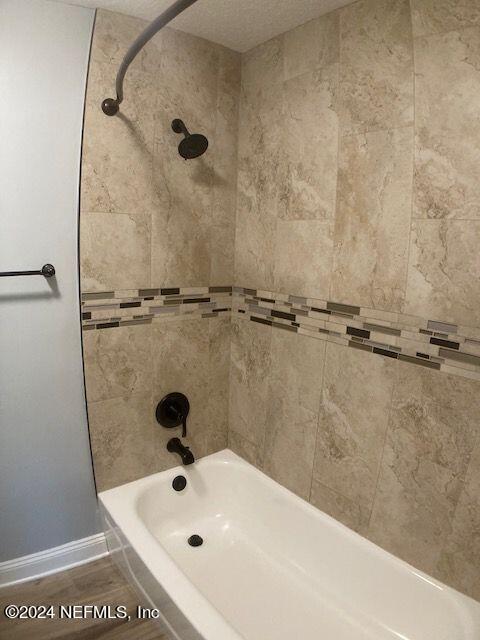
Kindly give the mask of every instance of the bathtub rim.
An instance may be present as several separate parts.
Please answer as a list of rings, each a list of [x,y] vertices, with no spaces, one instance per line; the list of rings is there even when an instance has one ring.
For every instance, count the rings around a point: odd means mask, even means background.
[[[140,494],[167,477],[185,473],[185,467],[180,465],[101,492],[97,495],[102,507],[110,518],[120,529],[130,545],[153,576],[166,592],[176,606],[199,634],[207,640],[244,640],[244,637],[227,622],[221,613],[201,592],[189,579],[149,530],[140,518],[137,509],[137,504]],[[252,466],[231,450],[226,449],[204,457],[195,462],[197,468],[214,459],[226,464],[234,462],[240,462]],[[128,517],[129,523],[120,522],[115,509],[131,509],[132,513]],[[135,545],[131,540],[137,540]],[[124,495],[128,491],[128,498]]]
[[[138,500],[141,494],[157,483],[172,479],[176,475],[186,473],[186,467],[177,466],[104,491],[97,494],[102,506],[119,527],[125,537],[155,578],[160,583],[174,603],[192,625],[207,640],[244,640],[243,636],[226,620],[221,613],[201,592],[190,580],[149,530],[138,514]],[[198,469],[212,461],[225,465],[236,464],[261,477],[262,481],[277,492],[295,502],[308,513],[315,517],[327,520],[328,524],[350,540],[368,550],[377,558],[383,559],[420,580],[452,597],[451,602],[455,605],[466,607],[480,623],[480,603],[469,596],[460,592],[418,569],[349,528],[271,478],[262,471],[226,447],[220,451],[201,458],[194,464]],[[135,522],[130,522],[125,526],[119,524],[117,514],[112,513],[109,506],[123,510],[131,508]],[[157,555],[155,567],[152,566],[152,559],[148,557],[149,546]],[[132,544],[132,537],[137,535],[142,544]]]

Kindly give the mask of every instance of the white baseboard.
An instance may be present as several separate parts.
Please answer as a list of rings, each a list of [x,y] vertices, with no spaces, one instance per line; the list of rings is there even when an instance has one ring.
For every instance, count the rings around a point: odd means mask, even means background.
[[[0,587],[14,584],[41,577],[71,568],[100,558],[108,554],[104,533],[100,533],[89,537],[67,543],[57,547],[8,561],[0,563]]]

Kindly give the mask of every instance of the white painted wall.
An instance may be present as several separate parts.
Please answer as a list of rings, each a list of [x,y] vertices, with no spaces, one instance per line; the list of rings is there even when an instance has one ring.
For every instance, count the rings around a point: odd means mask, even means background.
[[[94,14],[92,10],[41,0],[0,0],[0,271],[38,268],[49,261],[57,268],[57,278],[49,281],[42,277],[0,278],[0,562],[53,547],[94,534],[99,528],[89,446],[82,374],[77,245],[80,156],[84,96],[89,50]]]

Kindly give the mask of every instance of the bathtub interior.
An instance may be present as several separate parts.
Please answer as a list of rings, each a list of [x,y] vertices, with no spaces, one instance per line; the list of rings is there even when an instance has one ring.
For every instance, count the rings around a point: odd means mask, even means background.
[[[161,549],[166,552],[180,570],[236,631],[249,640],[289,640],[293,637],[314,638],[320,628],[324,637],[339,640],[365,639],[388,640],[395,638],[449,640],[477,637],[480,626],[480,606],[400,561],[316,509],[273,481],[230,451],[226,450],[201,460],[191,468],[176,468],[131,484],[137,487],[132,494],[132,509]],[[181,493],[173,490],[172,481],[179,473],[187,478],[187,486]],[[194,533],[204,538],[200,547],[190,547],[187,540]]]

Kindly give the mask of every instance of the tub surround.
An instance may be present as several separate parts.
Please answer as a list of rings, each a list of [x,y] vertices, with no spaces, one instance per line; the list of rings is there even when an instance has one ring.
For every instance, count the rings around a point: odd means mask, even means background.
[[[165,449],[167,442],[175,433],[159,426],[155,419],[155,408],[161,398],[171,391],[182,391],[190,400],[191,410],[188,420],[188,443],[197,458],[225,447],[227,443],[230,322],[228,318],[216,317],[207,318],[185,316],[172,318],[157,324],[127,326],[84,332],[84,358],[92,450],[98,490],[103,490],[172,466],[176,463],[175,457]]]
[[[480,331],[473,327],[461,327],[451,324],[398,313],[360,307],[353,305],[276,292],[259,290],[242,287],[233,287],[233,317],[244,318],[280,329],[284,329],[314,338],[348,346],[454,375],[460,375],[480,382]]]
[[[154,423],[154,407],[167,392],[184,391],[191,403],[188,443],[197,457],[226,447],[228,410],[229,342],[231,289],[223,286],[233,281],[233,252],[236,193],[236,148],[240,55],[213,43],[167,28],[149,42],[127,72],[121,115],[108,119],[99,107],[106,94],[112,96],[117,69],[126,50],[147,23],[108,11],[98,11],[94,30],[87,93],[83,150],[80,223],[81,241],[82,316],[88,411],[97,489],[102,490],[177,464],[174,456],[166,451],[166,441],[173,435]],[[184,162],[177,153],[178,137],[171,129],[172,119],[181,117],[192,130],[205,132],[211,142],[208,153],[196,161]]]
[[[144,289],[104,292],[98,292],[91,294],[82,294],[82,330],[113,328],[121,326],[129,326],[141,324],[148,324],[163,317],[202,317],[207,318],[216,317],[220,314],[229,314],[231,310],[232,286],[219,286],[217,287],[195,287]]]
[[[439,2],[439,12],[460,25],[457,30],[442,29],[445,33],[413,37],[409,1],[361,0],[257,47],[242,57],[242,87],[240,107],[238,185],[235,284],[387,311],[398,312],[459,325],[479,327],[478,309],[480,264],[475,253],[479,229],[476,167],[478,160],[476,133],[479,114],[480,76],[478,69],[478,19],[474,18],[463,2]],[[416,26],[421,16],[430,15],[432,3],[422,0],[411,1]],[[329,33],[329,55],[314,54],[325,31]]]
[[[241,56],[169,28],[148,46],[126,76],[131,85],[122,118],[105,118],[98,106],[111,89],[119,60],[144,23],[109,12],[98,11],[92,53],[85,125],[81,224],[82,316],[89,416],[97,484],[100,491],[175,465],[175,458],[164,450],[169,434],[153,422],[156,402],[169,391],[184,391],[192,403],[189,441],[196,458],[228,446],[294,492],[371,540],[449,585],[480,599],[480,550],[475,542],[480,526],[478,433],[480,360],[477,159],[480,82],[477,45],[480,16],[471,3],[423,0],[362,0],[288,32]],[[181,161],[170,122],[176,116],[212,140],[208,153],[198,161]]]
[[[126,77],[125,93],[128,97],[122,106],[122,113],[116,118],[106,118],[99,106],[105,95],[112,93],[118,65],[124,52],[147,23],[107,11],[98,11],[93,38],[87,93],[82,170],[81,211],[81,263],[82,289],[84,293],[156,287],[160,282],[162,287],[221,285],[233,282],[233,251],[235,208],[237,111],[241,56],[218,45],[166,28],[153,38],[132,65]],[[180,116],[193,131],[203,131],[210,141],[210,150],[201,159],[187,162],[181,159],[177,151],[178,135],[171,130],[171,121]]]
[[[97,481],[102,489],[172,466],[176,461],[164,450],[169,434],[154,422],[154,407],[159,398],[173,388],[190,389],[189,443],[197,456],[227,445],[228,397],[230,410],[228,445],[282,484],[357,531],[425,571],[475,596],[479,589],[477,574],[468,568],[476,563],[476,548],[468,544],[479,506],[467,482],[478,472],[475,451],[478,411],[478,357],[464,352],[479,345],[471,329],[397,314],[275,292],[225,286],[219,287],[138,290],[84,294],[84,308],[88,308],[84,339],[87,388]],[[140,309],[153,312],[139,320],[139,306],[121,306],[140,303]],[[230,386],[228,380],[230,340],[232,360]],[[163,362],[176,363],[165,370]]]
[[[325,340],[444,372],[480,381],[480,331],[474,327],[466,327],[404,314],[360,307],[354,305],[238,286],[216,286],[212,287],[170,287],[87,293],[82,294],[82,327],[83,331],[149,324],[172,318],[214,318],[220,316],[245,318],[277,328],[299,333],[316,339]]]
[[[479,500],[472,495],[472,478],[478,478],[479,354],[480,264],[476,250],[479,232],[477,175],[480,122],[479,12],[475,3],[447,0],[399,0],[361,0],[256,47],[242,57],[232,350],[231,355],[229,446],[313,504],[426,572],[480,599]],[[313,343],[320,345],[315,376],[305,373]],[[312,388],[316,391],[316,421],[306,409],[304,397],[311,398]],[[283,408],[279,413],[279,380],[289,381],[280,386]]]
[[[435,638],[439,640],[475,640],[480,629],[480,604],[438,583],[362,538],[292,494],[228,450],[208,456],[189,468],[178,467],[100,494],[112,556],[161,612],[163,621],[176,635],[189,640],[204,638],[211,640],[289,640],[293,637],[311,639],[320,636],[345,640],[409,638]],[[172,489],[172,481],[179,473],[186,477],[186,487],[179,493]],[[203,543],[195,548],[186,543],[194,535],[201,536]],[[231,596],[241,590],[241,599]]]
[[[471,488],[479,472],[478,418],[480,407],[477,381],[327,341],[242,319],[242,313],[233,323],[230,393],[229,447],[311,503],[413,565],[450,585],[480,599],[479,554],[473,533],[478,529],[480,503]],[[313,375],[308,364],[312,357],[316,364]]]

